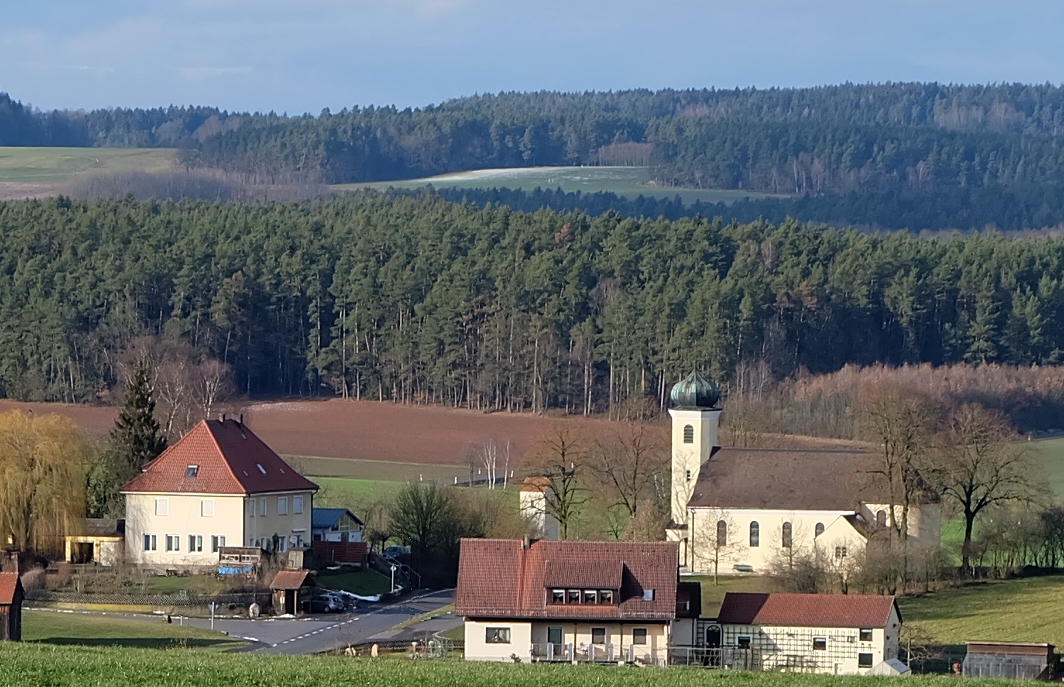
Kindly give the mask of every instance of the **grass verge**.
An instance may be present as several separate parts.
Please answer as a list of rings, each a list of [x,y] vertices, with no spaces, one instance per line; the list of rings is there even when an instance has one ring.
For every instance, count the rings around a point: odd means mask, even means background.
[[[223,633],[167,623],[164,617],[154,618],[136,618],[38,610],[26,610],[23,615],[23,638],[25,642],[53,645],[70,645],[151,649],[176,648],[221,651],[243,647],[245,643],[231,638]]]

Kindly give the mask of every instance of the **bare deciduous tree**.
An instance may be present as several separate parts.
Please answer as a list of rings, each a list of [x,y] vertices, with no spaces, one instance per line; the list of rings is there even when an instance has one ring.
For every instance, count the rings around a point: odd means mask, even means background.
[[[588,451],[586,439],[570,424],[559,422],[553,424],[541,437],[535,449],[530,455],[528,466],[530,474],[543,478],[547,481],[543,502],[546,514],[555,518],[559,524],[561,538],[566,539],[579,509],[586,501],[586,488],[583,483]]]
[[[696,529],[691,533],[692,565],[697,570],[711,569],[714,577],[714,585],[719,583],[718,577],[720,567],[731,562],[735,552],[740,548],[740,535],[732,518],[727,510],[716,508],[707,510],[697,519],[689,524]]]
[[[668,441],[663,429],[641,423],[626,423],[609,437],[598,440],[591,454],[591,466],[600,477],[618,505],[622,506],[630,517],[635,517],[641,504],[645,504],[652,497],[656,482],[665,478],[669,470]]]

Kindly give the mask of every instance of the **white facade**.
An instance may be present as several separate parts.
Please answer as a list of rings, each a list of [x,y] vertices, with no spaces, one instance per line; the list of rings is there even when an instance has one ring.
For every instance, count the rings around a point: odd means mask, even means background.
[[[514,655],[524,662],[537,661],[633,661],[656,666],[666,659],[670,637],[670,624],[661,622],[570,620],[511,620],[507,619],[479,620],[467,619],[465,623],[465,659],[470,660],[511,662]]]
[[[892,610],[888,621],[884,627],[851,628],[722,624],[722,645],[729,647],[750,647],[751,668],[771,671],[788,670],[845,675],[870,674],[873,667],[898,655],[901,623],[896,611]]]
[[[218,566],[218,549],[222,546],[256,546],[272,549],[275,535],[278,550],[284,551],[297,546],[309,545],[309,537],[313,491],[248,495],[156,493],[126,493],[126,558],[131,564],[157,569],[202,568]]]
[[[546,493],[550,488],[549,483],[541,478],[527,478],[519,493],[519,511],[522,517],[528,521],[531,529],[531,534],[533,538],[557,541],[561,539],[560,532],[560,523],[548,510]]]

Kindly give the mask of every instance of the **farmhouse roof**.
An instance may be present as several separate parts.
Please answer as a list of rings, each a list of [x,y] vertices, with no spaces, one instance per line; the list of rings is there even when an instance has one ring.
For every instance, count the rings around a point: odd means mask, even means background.
[[[103,518],[85,518],[80,520],[72,535],[86,537],[111,537],[120,538],[124,536],[125,530],[125,519]]]
[[[328,529],[336,526],[345,514],[350,516],[359,526],[365,524],[347,508],[320,508],[316,507],[312,509],[312,529]]]
[[[203,420],[146,467],[143,472],[122,488],[122,493],[203,493],[239,495],[285,491],[316,491],[318,487],[293,469],[241,422],[230,420]]]
[[[270,589],[275,591],[286,590],[298,590],[306,586],[313,586],[313,579],[309,577],[310,573],[306,570],[283,570],[278,572],[270,586]]]
[[[892,609],[898,610],[893,596],[730,592],[726,594],[717,619],[721,624],[840,628],[883,628],[888,623]]]
[[[790,510],[855,510],[860,503],[890,503],[877,455],[858,449],[790,449],[724,448],[716,447],[702,467],[688,507]],[[937,502],[938,496],[926,488],[919,497],[922,502]]]
[[[12,572],[0,573],[0,605],[12,605],[21,587],[20,579],[18,573]]]
[[[484,539],[463,539],[461,545],[455,613],[466,617],[672,620],[676,613],[678,556],[678,544],[674,542],[635,543],[631,542],[587,542],[535,541],[526,546],[519,540]],[[554,588],[615,589],[617,604],[551,604],[550,590]]]

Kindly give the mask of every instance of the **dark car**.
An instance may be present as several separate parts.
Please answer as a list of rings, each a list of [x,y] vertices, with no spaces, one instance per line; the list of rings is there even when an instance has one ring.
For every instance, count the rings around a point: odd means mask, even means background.
[[[334,598],[324,596],[308,599],[304,599],[301,604],[301,608],[304,613],[332,613],[345,611],[343,605],[338,603]]]

